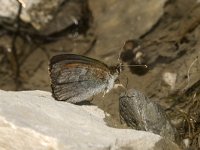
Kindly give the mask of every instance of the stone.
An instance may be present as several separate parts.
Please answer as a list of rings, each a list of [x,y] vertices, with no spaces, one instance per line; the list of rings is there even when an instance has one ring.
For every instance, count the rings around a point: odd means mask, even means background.
[[[171,124],[166,115],[164,110],[157,104],[148,98],[142,93],[138,91],[133,89],[129,89],[129,90],[121,94],[120,97],[119,104],[120,114],[122,118],[127,124],[129,126],[136,129],[141,130],[152,132],[156,134],[158,134],[172,141],[176,141],[178,138],[176,129]]]
[[[71,0],[67,1],[61,0],[55,0],[51,1],[47,0],[19,0],[22,4],[22,11],[20,17],[20,18],[23,22],[31,24],[40,34],[47,35],[55,33],[65,29],[71,25],[77,23],[79,22],[77,21],[81,18],[82,12],[82,8],[83,2],[80,0],[74,0],[76,1]],[[16,20],[15,19],[17,15],[19,7],[17,0],[0,0],[1,5],[0,8],[0,15],[1,21],[11,22],[11,23]]]
[[[49,92],[41,91],[19,91],[17,92],[0,90],[0,135],[1,133],[0,142],[0,147],[3,149],[27,149],[31,150],[38,149],[47,150],[45,149],[60,150],[68,150],[66,149],[75,150],[106,150],[110,149],[113,150],[126,149],[143,150],[164,149],[165,146],[169,149],[179,149],[177,145],[172,142],[167,141],[158,135],[143,131],[138,131],[131,129],[119,129],[108,127],[104,121],[104,112],[95,106],[82,106],[54,100]],[[156,146],[163,142],[162,146]]]

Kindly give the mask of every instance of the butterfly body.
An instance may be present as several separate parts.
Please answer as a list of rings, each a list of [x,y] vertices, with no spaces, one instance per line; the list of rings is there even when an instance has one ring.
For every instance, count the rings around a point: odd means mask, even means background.
[[[50,65],[49,69],[50,73],[52,90],[54,96],[56,100],[66,101],[68,102],[75,103],[83,101],[88,99],[94,95],[103,92],[107,93],[108,92],[113,88],[115,84],[115,80],[117,79],[120,72],[118,67],[109,67],[105,64],[95,59],[79,55],[71,54],[60,54],[62,55],[57,55],[53,57],[50,61]]]

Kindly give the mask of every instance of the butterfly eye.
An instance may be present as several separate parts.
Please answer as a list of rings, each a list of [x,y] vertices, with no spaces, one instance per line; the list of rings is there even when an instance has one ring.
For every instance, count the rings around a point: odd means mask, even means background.
[[[119,73],[121,73],[123,69],[123,67],[122,63],[118,64],[116,67],[116,71]]]
[[[118,77],[115,81],[115,84],[120,84],[120,81]]]

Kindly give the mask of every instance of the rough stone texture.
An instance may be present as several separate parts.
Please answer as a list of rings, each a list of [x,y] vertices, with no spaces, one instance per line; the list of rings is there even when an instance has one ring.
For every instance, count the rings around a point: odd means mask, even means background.
[[[27,129],[29,128],[18,127],[7,121],[2,117],[0,117],[0,132],[1,136],[0,141],[0,146],[1,150],[2,148],[6,150],[17,150],[21,149],[26,150],[34,149],[41,150],[46,150],[62,148],[62,146],[57,144],[57,140],[54,138],[49,137],[41,134],[33,130]]]
[[[173,141],[175,141],[176,135],[177,137],[177,132],[175,128],[171,125],[164,111],[161,107],[154,102],[152,101],[139,91],[132,89],[129,90],[121,94],[120,97],[119,103],[120,113],[121,116],[124,120],[130,127],[135,128],[139,130],[149,131],[162,136]]]
[[[46,0],[21,0],[22,4],[23,4],[22,11],[20,17],[24,22],[32,24],[33,27],[38,30],[43,31],[43,34],[50,34],[62,30],[78,21],[80,18],[82,12],[81,11],[81,7],[82,3],[79,0],[73,1],[70,0],[66,2],[63,1],[65,0],[50,0],[52,1]],[[7,18],[7,21],[11,21],[15,19],[17,14],[19,5],[18,4],[17,0],[0,0],[1,5],[0,6],[0,15],[1,19],[6,18]]]
[[[118,0],[114,0],[110,1],[104,0],[104,2],[96,0],[89,0],[89,4],[94,17],[94,28],[96,31],[97,36],[97,40],[95,48],[97,55],[106,55],[102,49],[104,49],[106,44],[106,49],[107,54],[119,52],[120,48],[122,48],[125,40],[139,37],[148,31],[159,19],[163,13],[163,7],[166,1],[167,0],[151,0],[147,1],[135,0],[123,0],[125,1]]]
[[[1,17],[10,18],[14,19],[16,17],[18,5],[17,6],[17,1],[15,0],[5,0],[7,1],[3,0],[0,0],[1,5],[0,6],[0,15]]]
[[[85,15],[83,10],[88,9],[84,7],[83,6],[85,2],[86,1],[78,0],[67,0],[69,1],[65,1],[65,3],[57,10],[53,14],[53,19],[41,29],[42,34],[47,35],[54,33],[56,33],[65,29],[71,25],[74,24],[79,24],[79,21],[81,17]]]
[[[20,17],[23,21],[27,22],[31,22],[34,27],[38,29],[45,24],[43,23],[45,23],[52,19],[52,15],[49,13],[53,10],[56,10],[54,9],[60,5],[63,0],[51,1],[51,2],[43,0],[34,0],[36,1],[28,0],[23,0],[24,5],[22,9],[22,13]],[[6,1],[2,0],[0,2],[2,4],[0,7],[0,16],[3,17],[11,19],[15,19],[15,18],[17,14],[19,5],[18,4],[17,0],[10,0]],[[36,11],[37,9],[37,13]]]
[[[146,149],[150,150],[155,149],[170,149],[179,149],[176,145],[168,141],[166,141],[159,136],[152,133],[127,129],[118,129],[107,127],[104,121],[103,122],[104,115],[103,111],[94,106],[79,106],[68,103],[59,102],[54,100],[49,92],[37,91],[30,91],[14,92],[0,91],[0,131],[1,135],[0,140],[0,147],[6,149],[18,150],[19,149],[49,149],[62,150],[71,149],[78,150],[101,150],[112,149],[110,150],[121,149],[134,148],[134,150],[139,150]],[[162,143],[162,146],[155,146],[160,144],[158,143]]]

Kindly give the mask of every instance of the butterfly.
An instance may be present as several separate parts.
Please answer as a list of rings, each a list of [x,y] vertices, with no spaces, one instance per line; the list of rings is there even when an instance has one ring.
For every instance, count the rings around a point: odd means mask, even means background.
[[[84,56],[80,55],[72,54],[61,54],[59,55],[54,56],[50,59],[49,70],[50,74],[52,91],[53,97],[57,100],[62,101],[66,101],[72,103],[77,103],[86,100],[95,95],[102,92],[106,93],[108,92],[115,86],[122,68],[120,64],[115,66],[108,66],[102,62],[98,60]]]

